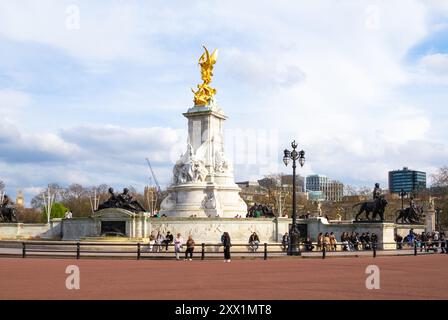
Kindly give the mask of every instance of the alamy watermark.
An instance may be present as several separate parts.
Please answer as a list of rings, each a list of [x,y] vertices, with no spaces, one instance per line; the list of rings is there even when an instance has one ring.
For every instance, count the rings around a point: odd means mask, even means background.
[[[380,270],[378,266],[374,265],[370,265],[366,267],[365,273],[369,275],[366,279],[365,282],[366,289],[371,290],[376,290],[380,289]]]
[[[214,152],[222,145],[224,154],[233,166],[250,166],[259,171],[258,174],[266,174],[266,172],[278,172],[279,157],[282,156],[284,147],[288,147],[288,145],[280,146],[280,132],[277,130],[255,129],[235,129],[232,128],[223,130],[222,134],[214,134],[208,151]],[[170,151],[170,160],[174,165],[180,158],[180,156],[186,152],[189,141],[186,143],[173,144]],[[205,142],[210,139],[208,130],[204,130],[201,135],[200,131],[193,128],[190,133],[192,140]],[[179,130],[179,136],[188,136],[187,130]],[[197,157],[202,155],[197,144],[194,151],[198,153]],[[194,138],[196,131],[199,136]]]
[[[68,30],[73,31],[79,30],[80,28],[80,8],[76,5],[68,5],[65,11],[66,17],[65,22],[65,26]]]
[[[365,22],[365,27],[370,30],[379,30],[381,27],[381,13],[380,8],[376,5],[368,5],[365,11],[366,15]]]
[[[69,265],[68,267],[67,265],[65,272],[68,276],[66,279],[65,284],[67,289],[70,290],[79,290],[80,288],[80,270],[78,266],[74,265]]]

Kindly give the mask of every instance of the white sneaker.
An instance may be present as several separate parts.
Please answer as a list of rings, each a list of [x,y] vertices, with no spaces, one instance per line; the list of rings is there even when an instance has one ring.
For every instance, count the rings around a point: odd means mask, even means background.
[[[190,259],[187,260],[192,261],[191,257]]]

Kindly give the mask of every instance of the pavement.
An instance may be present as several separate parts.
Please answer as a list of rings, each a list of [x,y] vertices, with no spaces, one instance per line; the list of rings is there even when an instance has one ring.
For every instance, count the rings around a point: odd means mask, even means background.
[[[345,258],[335,257],[328,259],[303,259],[296,257],[287,257],[264,260],[260,259],[233,259],[231,263],[225,263],[221,260],[200,260],[196,258],[192,261],[160,260],[98,259],[33,258],[18,258],[0,257],[0,299],[99,299],[103,300],[118,299],[183,300],[246,300],[298,300],[309,299],[313,300],[382,299],[448,299],[448,276],[446,272],[448,254],[431,254],[414,256],[393,256]],[[80,290],[70,290],[66,289],[66,268],[70,265],[77,265],[80,271]],[[366,280],[368,276],[365,269],[370,265],[378,266],[380,273],[380,289],[366,289]]]

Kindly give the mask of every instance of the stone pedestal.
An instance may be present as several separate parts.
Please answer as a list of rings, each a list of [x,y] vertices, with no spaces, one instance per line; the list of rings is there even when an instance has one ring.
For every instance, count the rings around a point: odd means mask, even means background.
[[[232,218],[238,215],[245,216],[247,212],[247,206],[239,195],[240,188],[235,184],[232,165],[226,157],[224,152],[223,123],[227,118],[213,100],[208,106],[195,106],[183,114],[188,120],[188,137],[187,150],[176,163],[173,169],[173,180],[171,185],[168,189],[169,195],[162,201],[160,214],[170,217],[227,217]]]
[[[428,210],[426,211],[425,212],[425,218],[426,232],[432,232],[434,231],[436,227],[436,223],[435,210]]]

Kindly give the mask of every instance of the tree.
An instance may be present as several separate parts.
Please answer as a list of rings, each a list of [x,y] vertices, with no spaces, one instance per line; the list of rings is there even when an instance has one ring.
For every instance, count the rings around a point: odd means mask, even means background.
[[[357,192],[355,187],[350,185],[346,185],[348,184],[344,185],[344,190],[343,194],[346,196],[352,196],[357,195]]]
[[[359,195],[366,196],[371,195],[373,191],[372,188],[365,186],[363,186],[358,188],[357,193]]]
[[[1,179],[0,181],[0,191],[3,191],[5,188],[5,184]]]
[[[50,218],[64,218],[65,216],[65,214],[68,210],[62,203],[56,202],[54,203],[53,204],[51,210]],[[47,221],[47,215],[46,208],[44,207],[42,207],[42,214],[43,218],[41,218],[45,221]]]
[[[41,208],[45,205],[44,200],[44,194],[46,197],[48,193],[48,189],[50,189],[51,194],[54,194],[54,201],[59,202],[57,201],[61,201],[61,194],[62,194],[64,190],[59,184],[55,183],[50,183],[47,188],[44,189],[38,194],[32,198],[31,203],[32,208],[36,209],[40,209]]]
[[[432,180],[432,187],[448,187],[448,166],[444,166],[440,168],[439,168],[437,172],[433,174],[430,175]]]
[[[41,210],[31,209],[33,208],[27,208],[20,207],[16,208],[16,214],[17,218],[20,223],[38,223],[42,222],[43,216]]]
[[[61,203],[68,207],[71,211],[75,217],[88,216],[92,215],[92,210],[90,202],[91,193],[89,189],[85,188],[79,184],[72,184],[63,190],[61,197]]]

